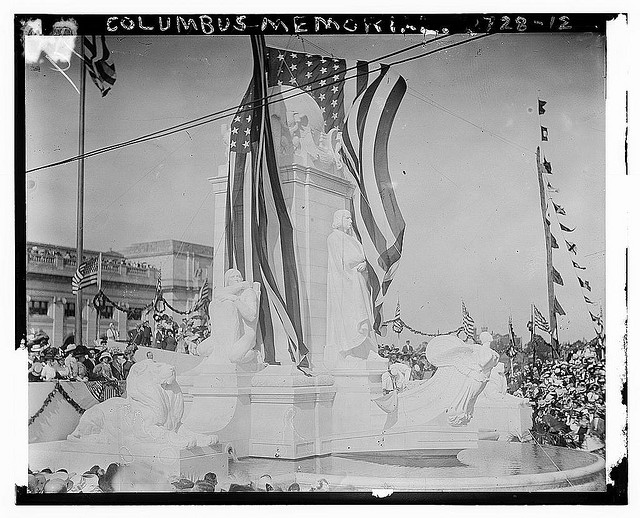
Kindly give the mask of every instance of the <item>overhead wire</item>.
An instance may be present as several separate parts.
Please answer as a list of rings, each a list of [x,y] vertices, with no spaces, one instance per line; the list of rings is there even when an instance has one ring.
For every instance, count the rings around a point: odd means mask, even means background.
[[[252,107],[240,109],[242,105],[237,105],[193,119],[192,120],[112,145],[101,148],[82,154],[34,168],[28,169],[25,173],[29,173],[61,165],[79,160],[83,158],[87,158],[132,145],[167,136],[226,118],[236,113],[242,113],[252,111]],[[252,104],[261,103],[275,97],[285,100],[293,98],[325,87],[321,86],[313,88],[309,86],[320,81],[315,80],[298,86],[299,91],[286,95],[279,93],[271,94],[256,100]],[[387,66],[394,66],[431,55],[491,35],[485,34],[440,47],[432,51],[391,63]],[[373,63],[377,62],[442,39],[450,35],[443,35],[424,42],[424,41],[390,53],[368,62]],[[361,72],[347,78],[347,72],[357,69],[357,64],[346,69],[344,78],[334,81],[334,84],[377,72],[376,70]],[[308,87],[308,90],[300,90],[304,87]],[[293,92],[293,88],[288,92]]]

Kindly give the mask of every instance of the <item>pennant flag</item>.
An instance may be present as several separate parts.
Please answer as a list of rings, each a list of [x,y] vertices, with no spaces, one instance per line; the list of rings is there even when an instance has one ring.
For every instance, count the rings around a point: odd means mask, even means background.
[[[561,223],[560,224],[561,231],[562,230],[566,232],[572,232],[576,229],[571,229]]]
[[[534,318],[535,326],[539,329],[544,331],[550,334],[550,327],[548,322],[542,314],[534,304]]]
[[[553,282],[559,285],[564,285],[563,280],[560,274],[555,268],[556,267],[552,267],[552,278]]]
[[[474,338],[475,324],[473,319],[468,312],[463,300],[462,302],[462,306],[463,326],[466,337],[469,338],[469,337]]]
[[[77,269],[72,279],[72,290],[73,294],[77,294],[78,291],[95,284],[100,291],[101,287],[102,265],[102,253],[99,253],[99,255],[88,261],[81,263]]]
[[[577,248],[576,244],[570,242],[565,240],[566,245],[569,252],[573,253],[575,256],[577,253]]]
[[[566,213],[563,207],[559,205],[558,205],[554,202],[552,202],[555,210],[557,214],[564,215],[566,215]]]
[[[590,304],[594,304],[594,302],[590,301],[590,299],[588,297],[584,296],[584,299],[586,303]]]
[[[566,315],[565,311],[563,309],[557,299],[558,298],[554,298],[554,313],[561,315]]]
[[[386,65],[288,51],[283,49],[267,48],[269,87],[279,88],[286,98],[286,88],[304,90],[315,101],[323,115],[324,131],[331,141],[341,130],[343,144],[340,149],[340,159],[357,187],[350,204],[353,220],[354,234],[362,243],[368,265],[367,270],[374,312],[374,327],[378,334],[382,318],[382,305],[398,266],[402,251],[405,223],[396,198],[388,165],[388,141],[395,116],[407,88],[405,80],[396,74]],[[345,82],[345,76],[352,79]]]
[[[559,247],[559,246],[555,237],[553,234],[549,233],[552,248],[558,249]]]
[[[543,165],[545,169],[547,174],[552,174],[552,168],[551,163],[546,160],[546,156],[543,161]]]
[[[551,192],[556,193],[560,192],[548,182],[547,183],[547,189]]]
[[[578,276],[578,280],[581,287],[588,290],[589,291],[591,291],[591,289],[590,285],[588,281],[585,281],[579,277]]]
[[[541,140],[544,141],[548,141],[548,130],[546,127],[542,126],[541,127]]]
[[[87,71],[94,83],[101,92],[103,97],[107,95],[116,80],[116,71],[106,44],[105,35],[99,36],[84,36],[84,61]]]
[[[577,269],[584,270],[586,270],[586,267],[582,267],[576,262],[572,260],[573,267]]]
[[[293,362],[302,367],[308,367],[307,351],[302,330],[301,286],[297,262],[294,231],[280,183],[272,134],[269,106],[264,99],[268,94],[268,83],[278,83],[273,76],[278,68],[288,70],[292,67],[281,66],[275,50],[265,48],[263,35],[252,35],[253,77],[231,126],[226,222],[227,250],[226,266],[238,268],[246,281],[258,282],[265,288],[260,297],[258,342],[264,346],[265,361],[275,363],[274,325],[281,325],[288,338],[288,351]]]
[[[394,332],[398,334],[402,332],[403,328],[403,324],[400,318],[400,304],[399,300],[398,300],[395,312],[394,321],[392,327]]]
[[[547,103],[547,101],[542,100],[538,100],[538,103],[539,115],[545,114],[545,110],[546,111],[544,107]]]

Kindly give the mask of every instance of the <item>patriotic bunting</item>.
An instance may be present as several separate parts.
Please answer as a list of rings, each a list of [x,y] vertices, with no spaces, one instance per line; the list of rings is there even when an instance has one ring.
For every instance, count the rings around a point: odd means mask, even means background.
[[[542,126],[541,127],[541,140],[544,141],[548,141],[548,130],[546,127]]]
[[[538,105],[539,115],[541,115],[545,114],[545,110],[546,111],[544,107],[547,103],[547,101],[542,100],[538,100]]]

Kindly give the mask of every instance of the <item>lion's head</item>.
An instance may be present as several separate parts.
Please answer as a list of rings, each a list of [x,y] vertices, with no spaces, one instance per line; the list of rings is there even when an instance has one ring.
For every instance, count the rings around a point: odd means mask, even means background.
[[[174,431],[179,428],[184,412],[184,403],[182,391],[176,381],[176,374],[173,366],[148,359],[136,363],[132,366],[127,378],[127,398],[150,410],[152,415],[152,424],[159,426],[168,430]]]

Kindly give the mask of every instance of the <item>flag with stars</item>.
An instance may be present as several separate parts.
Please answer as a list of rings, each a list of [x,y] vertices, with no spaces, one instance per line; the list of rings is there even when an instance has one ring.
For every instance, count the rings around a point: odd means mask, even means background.
[[[276,328],[284,331],[288,340],[288,350],[292,361],[300,367],[308,367],[308,350],[304,342],[301,317],[301,295],[294,239],[294,231],[287,209],[279,180],[270,122],[269,110],[266,98],[268,90],[265,72],[269,67],[269,58],[262,35],[251,35],[254,65],[253,77],[231,126],[226,221],[226,267],[239,270],[244,280],[260,283],[262,287],[260,300],[257,342],[263,346],[265,359],[269,363],[277,363],[283,359],[275,357],[275,345]]]
[[[323,132],[328,134],[335,130],[341,132],[342,147],[339,153],[357,188],[350,205],[355,235],[362,243],[368,265],[368,277],[374,311],[374,327],[378,334],[382,318],[382,306],[401,257],[405,223],[397,202],[387,156],[388,142],[393,121],[407,87],[404,79],[391,71],[390,66],[273,48],[267,48],[267,80],[270,87],[284,98],[304,92],[313,98],[321,111],[324,122]]]

